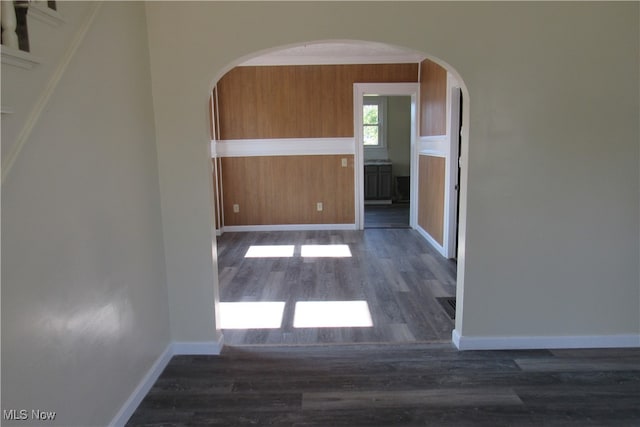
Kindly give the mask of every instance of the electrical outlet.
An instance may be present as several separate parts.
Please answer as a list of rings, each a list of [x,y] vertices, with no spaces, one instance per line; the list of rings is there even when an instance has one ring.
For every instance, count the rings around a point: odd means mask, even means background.
[[[240,211],[240,209],[239,204],[234,204],[233,207],[233,212],[235,213],[239,213]]]
[[[343,158],[342,157],[341,162],[342,167],[347,167],[348,163],[347,162],[347,158]]]
[[[317,211],[323,211],[323,204],[322,202],[318,202],[317,205]]]

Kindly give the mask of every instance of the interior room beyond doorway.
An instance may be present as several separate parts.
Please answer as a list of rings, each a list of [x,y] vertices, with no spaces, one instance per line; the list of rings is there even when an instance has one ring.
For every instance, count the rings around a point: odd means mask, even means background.
[[[363,98],[363,144],[364,166],[364,228],[406,228],[410,227],[411,137],[411,96],[391,96],[367,95]]]

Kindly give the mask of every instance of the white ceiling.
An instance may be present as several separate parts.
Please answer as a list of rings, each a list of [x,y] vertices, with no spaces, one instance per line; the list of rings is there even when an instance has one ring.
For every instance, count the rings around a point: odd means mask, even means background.
[[[395,63],[414,63],[421,62],[425,56],[415,52],[384,44],[368,42],[321,42],[306,44],[288,48],[275,50],[244,62],[239,66],[278,65],[313,65],[336,64]]]

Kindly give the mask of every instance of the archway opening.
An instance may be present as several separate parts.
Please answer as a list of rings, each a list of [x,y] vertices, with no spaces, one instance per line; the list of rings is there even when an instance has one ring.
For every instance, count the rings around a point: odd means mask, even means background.
[[[464,267],[464,236],[466,185],[466,162],[462,161],[468,142],[459,136],[464,115],[468,117],[468,95],[463,81],[451,66],[428,55],[378,43],[346,41],[326,41],[271,49],[238,60],[213,82],[209,102],[211,122],[213,196],[219,240],[219,282],[223,316],[234,303],[255,302],[279,308],[277,327],[259,328],[261,315],[240,333],[224,329],[225,342],[233,344],[298,343],[293,325],[299,304],[328,298],[333,302],[366,301],[377,332],[318,329],[306,334],[319,342],[339,342],[343,338],[358,342],[382,335],[382,342],[447,341],[454,327],[461,328],[462,310],[455,302],[462,299],[464,284],[457,280],[457,272]],[[410,200],[415,203],[410,226],[416,240],[404,249],[405,235],[396,243],[387,242],[387,230],[358,234],[363,225],[364,171],[363,164],[362,95],[394,94],[393,85],[414,85],[410,147]],[[336,243],[364,247],[367,240],[376,243],[355,257],[366,260],[364,269],[354,270],[341,259],[305,258],[301,255],[305,241],[321,247]],[[264,251],[279,246],[293,247],[291,256],[246,257],[250,250]],[[390,85],[388,91],[362,90],[364,84]],[[344,283],[375,283],[374,289],[344,287]],[[417,307],[413,297],[406,298],[412,292],[429,294]],[[394,299],[398,310],[382,308],[381,301]],[[409,271],[400,265],[408,258],[410,263],[424,267]],[[357,271],[346,279],[338,277],[342,268]],[[406,318],[422,318],[422,323],[409,325]],[[376,246],[385,248],[383,255],[375,258]],[[319,313],[326,318],[336,313],[334,309]],[[293,299],[282,301],[293,293]]]

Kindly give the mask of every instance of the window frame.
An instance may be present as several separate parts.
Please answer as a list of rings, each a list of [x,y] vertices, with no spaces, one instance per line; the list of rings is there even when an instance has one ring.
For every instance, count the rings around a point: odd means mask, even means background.
[[[378,96],[380,95],[370,96],[368,95],[363,97],[363,111],[362,113],[364,118],[364,105],[378,105],[378,145],[364,145],[364,128],[371,125],[365,124],[363,119],[361,132],[364,149],[369,150],[381,150],[387,148],[386,119],[387,100],[385,96]]]

